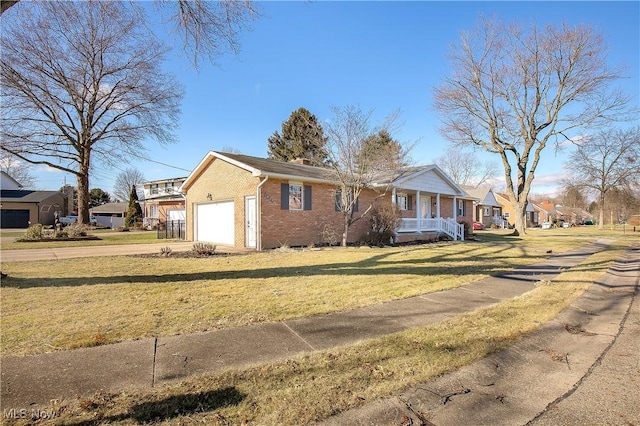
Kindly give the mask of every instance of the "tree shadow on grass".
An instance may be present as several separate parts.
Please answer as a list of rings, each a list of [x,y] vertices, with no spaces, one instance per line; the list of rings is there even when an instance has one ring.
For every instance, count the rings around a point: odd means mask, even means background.
[[[219,409],[240,404],[247,397],[234,387],[226,388],[192,394],[173,395],[157,401],[149,401],[134,405],[124,414],[97,418],[93,420],[86,420],[74,423],[66,423],[75,426],[91,426],[123,421],[133,421],[139,424],[157,423],[186,415],[213,411]]]
[[[182,271],[174,273],[158,275],[153,273],[135,274],[119,274],[115,271],[114,275],[94,277],[51,277],[23,278],[10,276],[4,279],[1,286],[11,288],[65,287],[112,284],[157,284],[179,282],[190,282],[202,280],[213,281],[226,280],[326,276],[367,275],[382,275],[409,274],[423,276],[452,272],[460,275],[490,273],[495,274],[508,271],[514,267],[505,264],[502,253],[512,248],[512,245],[494,246],[492,253],[476,254],[477,248],[466,247],[455,253],[446,253],[426,259],[399,259],[389,260],[388,256],[399,255],[397,251],[375,255],[357,262],[339,262],[319,265],[299,266],[274,265],[266,268],[199,272]],[[472,267],[456,268],[455,266],[460,257],[477,260],[478,264]]]

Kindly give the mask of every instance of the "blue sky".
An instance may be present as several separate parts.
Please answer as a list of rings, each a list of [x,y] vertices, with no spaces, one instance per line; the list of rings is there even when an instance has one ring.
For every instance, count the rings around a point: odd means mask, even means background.
[[[306,107],[322,121],[331,119],[331,106],[359,105],[363,110],[374,109],[374,117],[381,118],[395,110],[401,110],[401,128],[393,135],[402,142],[418,142],[411,154],[415,164],[431,164],[446,151],[447,141],[437,132],[438,118],[432,108],[433,89],[451,72],[445,57],[449,43],[458,41],[460,32],[474,27],[481,15],[529,23],[534,20],[541,25],[548,23],[590,24],[602,32],[609,46],[611,65],[627,65],[625,88],[638,104],[640,96],[640,2],[480,2],[323,2],[258,2],[263,14],[252,26],[252,30],[241,35],[241,53],[222,57],[218,68],[206,63],[198,70],[191,69],[187,58],[180,57],[178,48],[166,65],[186,87],[177,143],[163,147],[149,140],[146,156],[154,162],[132,159],[132,166],[142,171],[147,181],[188,175],[208,151],[232,147],[247,155],[266,157],[268,137],[299,107]],[[553,192],[562,173],[562,162],[567,152],[556,153],[550,148],[543,157],[534,182],[534,193]],[[110,169],[96,164],[89,185],[111,192],[116,175],[128,165]],[[63,173],[35,168],[39,189],[58,189],[65,180]],[[65,181],[75,185],[75,177],[68,175]]]

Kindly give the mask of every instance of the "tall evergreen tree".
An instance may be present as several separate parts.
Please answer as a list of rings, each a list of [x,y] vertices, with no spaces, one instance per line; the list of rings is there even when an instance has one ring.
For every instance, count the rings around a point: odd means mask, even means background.
[[[130,227],[134,226],[138,223],[142,222],[143,216],[142,210],[139,201],[135,185],[132,185],[132,187],[129,199],[128,210],[125,220],[125,226]]]
[[[328,156],[325,147],[327,139],[324,135],[322,127],[314,115],[304,108],[300,108],[291,114],[288,120],[282,123],[282,134],[276,131],[268,140],[268,154],[269,158],[285,161],[289,161],[301,158],[308,160],[311,165],[320,166],[324,166],[328,165]]]

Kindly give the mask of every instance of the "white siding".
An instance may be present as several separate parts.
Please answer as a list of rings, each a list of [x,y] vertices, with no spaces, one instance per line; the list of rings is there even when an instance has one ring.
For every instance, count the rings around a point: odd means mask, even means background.
[[[460,195],[454,187],[453,187],[442,178],[438,174],[435,170],[429,170],[410,179],[398,181],[396,185],[399,188],[418,191],[434,193],[439,193],[445,195]]]

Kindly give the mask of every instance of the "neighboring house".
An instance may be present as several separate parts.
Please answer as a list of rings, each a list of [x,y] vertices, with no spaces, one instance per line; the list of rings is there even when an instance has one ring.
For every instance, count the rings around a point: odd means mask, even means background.
[[[481,223],[487,228],[493,225],[500,227],[505,227],[506,225],[502,215],[503,207],[497,200],[493,190],[489,187],[480,187],[480,188],[464,185],[460,185],[467,193],[471,197],[475,199],[473,203],[474,207],[473,214],[473,220]]]
[[[144,214],[144,226],[154,227],[161,223],[172,221],[185,220],[185,200],[183,194],[178,190],[187,178],[185,176],[176,178],[150,181],[144,183],[144,199],[145,203]]]
[[[128,203],[115,202],[111,202],[90,209],[90,215],[96,217],[97,224],[107,227],[113,228],[124,227],[124,220],[128,211]]]
[[[507,195],[503,193],[495,193],[496,199],[502,207],[503,217],[508,223],[511,228],[515,223],[515,212]],[[532,227],[539,226],[542,222],[540,218],[540,212],[535,209],[533,202],[528,202],[525,213],[526,217],[525,227]]]
[[[584,223],[589,220],[593,221],[593,215],[592,215],[583,209],[579,208],[573,208],[556,205],[550,215],[552,221],[556,222],[558,221],[567,222],[571,225],[580,225]]]
[[[538,224],[541,225],[544,223],[549,223],[550,221],[550,211],[545,208],[544,204],[540,203],[532,202],[533,207],[535,211],[538,215]]]
[[[187,240],[207,242],[239,248],[259,250],[284,246],[302,246],[327,243],[329,239],[340,241],[343,230],[343,217],[335,202],[340,198],[339,185],[333,170],[311,166],[298,161],[286,162],[228,153],[221,153],[210,151],[186,179],[180,189],[186,196]],[[472,199],[437,166],[426,166],[408,169],[394,181],[393,189],[381,198],[375,190],[364,190],[357,201],[361,209],[379,200],[393,200],[402,211],[402,224],[396,233],[396,241],[424,240],[438,233],[447,233],[454,239],[463,239],[464,229],[457,221],[465,221],[470,227],[472,220]],[[368,218],[353,223],[349,230],[349,242],[359,241],[371,230]]]
[[[39,223],[45,225],[53,225],[55,221],[56,213],[60,216],[63,212],[63,207],[65,203],[64,195],[58,191],[36,191],[20,189],[4,189],[4,176],[3,179],[3,186],[0,192],[0,205],[1,209],[0,226],[5,229],[12,228],[26,228],[33,224]]]
[[[17,181],[12,177],[4,171],[0,171],[1,178],[0,183],[0,189],[5,190],[18,190],[23,189],[23,186]]]

